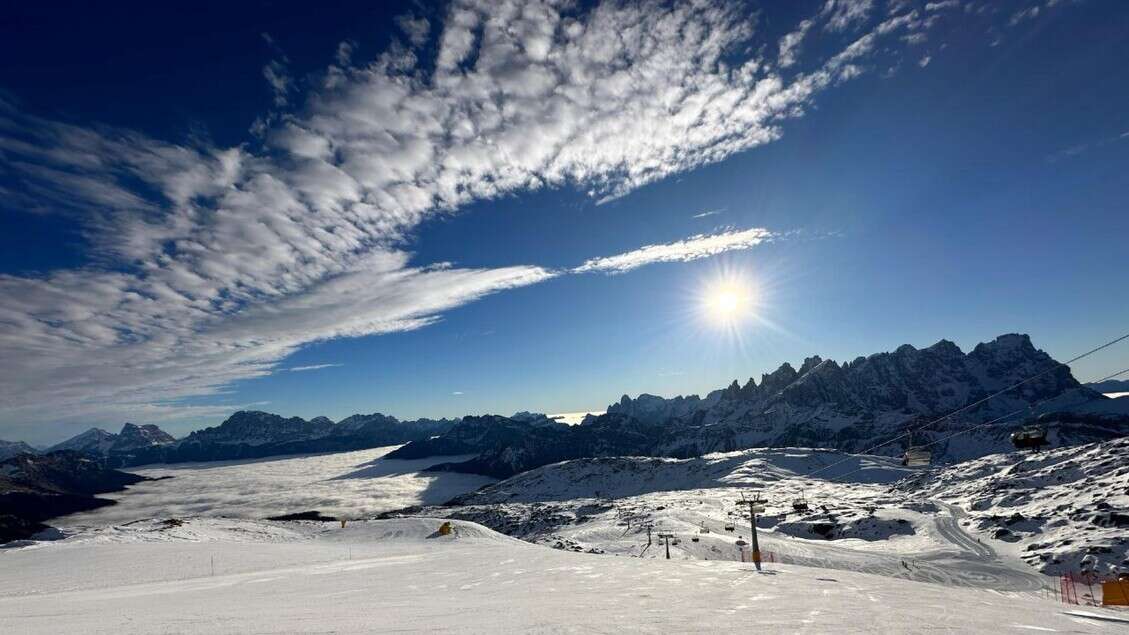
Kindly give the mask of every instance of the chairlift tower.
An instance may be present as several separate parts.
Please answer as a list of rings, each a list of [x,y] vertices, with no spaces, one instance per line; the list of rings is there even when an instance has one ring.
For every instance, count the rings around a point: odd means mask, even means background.
[[[665,555],[667,560],[671,559],[670,552],[670,539],[674,537],[674,534],[664,531],[657,534],[659,538],[663,539],[665,544]]]
[[[737,501],[737,505],[748,505],[750,513],[750,519],[752,542],[752,557],[754,565],[757,571],[761,571],[761,552],[760,554],[756,522],[756,514],[765,512],[764,502],[758,492],[753,499],[746,499],[743,494],[741,500]]]

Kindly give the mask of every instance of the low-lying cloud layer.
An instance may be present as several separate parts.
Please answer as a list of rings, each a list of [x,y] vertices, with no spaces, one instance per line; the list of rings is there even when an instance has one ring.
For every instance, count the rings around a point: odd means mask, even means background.
[[[375,59],[357,63],[352,42],[343,42],[317,83],[300,95],[281,58],[263,70],[275,93],[275,109],[257,121],[255,141],[228,148],[155,139],[134,131],[74,125],[27,114],[0,100],[0,161],[15,185],[0,189],[9,204],[33,213],[66,214],[81,227],[90,246],[87,266],[35,275],[0,275],[0,423],[154,420],[198,415],[213,407],[183,405],[183,398],[221,394],[234,382],[272,373],[280,361],[308,342],[416,329],[437,321],[444,311],[493,293],[541,282],[561,274],[530,263],[492,269],[413,263],[409,245],[420,222],[477,200],[548,187],[581,188],[599,202],[622,196],[636,188],[780,138],[784,121],[803,115],[821,92],[857,77],[923,39],[939,13],[899,1],[832,0],[771,47],[757,38],[757,12],[736,3],[705,0],[675,3],[606,1],[583,12],[567,3],[457,0],[440,22],[409,14],[396,21],[403,35]],[[623,272],[651,262],[685,261],[756,244],[769,236],[762,228],[704,236],[586,261],[576,271]]]
[[[379,458],[394,448],[377,448],[363,451],[251,461],[160,467],[132,471],[151,477],[169,476],[173,478],[134,485],[127,491],[106,496],[120,501],[116,505],[55,520],[59,526],[119,524],[141,519],[198,516],[222,516],[254,519],[312,510],[347,519],[367,517],[383,512],[421,504],[440,504],[495,480],[478,475],[419,471],[436,464],[471,457],[438,457],[409,461],[384,461]]]

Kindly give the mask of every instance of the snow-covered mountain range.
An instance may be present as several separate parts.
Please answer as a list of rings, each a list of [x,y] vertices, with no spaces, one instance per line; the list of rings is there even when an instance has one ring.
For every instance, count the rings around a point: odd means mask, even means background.
[[[192,432],[183,439],[176,439],[155,425],[138,425],[126,423],[118,435],[95,427],[47,449],[46,453],[64,450],[72,450],[106,459],[112,465],[120,467],[156,463],[244,459],[280,455],[345,451],[401,444],[447,432],[455,421],[422,419],[415,421],[403,421],[381,414],[353,415],[335,423],[324,416],[308,420],[297,417],[285,418],[275,414],[256,411],[238,411],[220,425]],[[36,451],[24,443],[10,454]]]
[[[1011,449],[1010,434],[1022,424],[1037,422],[1047,426],[1052,445],[1070,445],[1107,439],[1129,434],[1129,400],[1112,400],[1078,383],[1067,368],[1033,346],[1027,335],[1009,334],[979,345],[967,354],[945,339],[923,350],[905,344],[892,352],[860,357],[843,365],[816,356],[806,359],[797,370],[788,363],[757,381],[735,382],[702,398],[696,395],[668,399],[644,394],[633,399],[626,395],[603,415],[587,417],[578,427],[551,423],[530,425],[502,417],[465,417],[445,435],[411,443],[389,456],[400,458],[477,453],[475,460],[439,465],[439,469],[471,472],[502,478],[545,464],[574,458],[629,455],[689,457],[753,447],[819,447],[899,455],[908,445],[937,441],[932,448],[935,462],[955,462]],[[1020,387],[981,403],[987,396],[1032,377]],[[945,440],[948,436],[1003,417],[1000,422]],[[937,419],[966,406],[973,406],[954,417]],[[921,430],[906,438],[909,429]]]
[[[508,417],[493,415],[434,420],[402,421],[380,413],[352,415],[336,423],[323,416],[308,420],[254,411],[238,411],[220,425],[196,431],[179,441],[153,425],[126,424],[118,435],[95,428],[49,449],[71,449],[104,457],[114,466],[254,458],[277,455],[346,451],[407,443],[394,456],[407,459],[470,454],[476,458],[438,467],[502,478],[542,465],[572,458],[626,455],[685,457],[752,447],[825,447],[857,452],[897,439],[876,451],[896,455],[912,440],[919,443],[940,438],[1010,413],[1015,415],[1000,423],[934,446],[935,459],[944,462],[964,460],[1008,449],[1010,433],[1020,424],[1038,419],[1047,425],[1055,445],[1086,443],[1129,433],[1129,400],[1112,400],[1077,382],[1068,369],[1034,347],[1027,335],[1009,334],[979,345],[966,354],[946,339],[921,350],[908,345],[841,364],[813,355],[796,368],[787,363],[758,381],[734,382],[705,396],[665,397],[643,394],[633,399],[626,395],[600,416],[588,416],[579,426],[570,426],[540,414],[524,412]],[[899,439],[905,432],[1035,375],[1040,376],[1011,391],[923,429],[914,439]]]

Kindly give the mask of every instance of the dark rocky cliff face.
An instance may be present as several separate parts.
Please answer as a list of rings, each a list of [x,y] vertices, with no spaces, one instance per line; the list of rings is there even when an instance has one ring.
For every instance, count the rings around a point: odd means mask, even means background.
[[[479,456],[467,462],[439,464],[436,469],[466,471],[502,478],[552,462],[576,458],[627,455],[683,457],[754,447],[808,446],[861,451],[903,435],[907,429],[930,425],[919,434],[918,442],[935,439],[1018,410],[1022,413],[1002,426],[981,429],[933,447],[935,458],[945,463],[1012,449],[1007,437],[1017,425],[1040,416],[1054,427],[1053,435],[1058,443],[1087,443],[1129,433],[1129,414],[1082,414],[1103,396],[1079,384],[1067,369],[1033,346],[1027,335],[1008,334],[977,347],[967,355],[946,339],[922,350],[905,344],[892,352],[862,357],[844,364],[814,356],[806,359],[798,369],[787,363],[757,381],[737,382],[701,398],[695,395],[666,399],[652,395],[624,396],[602,416],[587,419],[582,426],[540,430],[498,417],[465,419],[466,425],[438,438],[409,444],[394,454],[403,458],[475,453]],[[943,421],[932,421],[1039,373],[1045,373],[1015,389]],[[877,450],[890,454],[901,453],[905,440]],[[1024,409],[1049,399],[1038,408]]]
[[[27,538],[46,528],[42,521],[59,516],[113,504],[113,500],[98,499],[95,495],[122,490],[128,486],[148,479],[144,477],[110,469],[104,461],[80,452],[65,450],[42,455],[22,454],[0,462],[0,542]]]

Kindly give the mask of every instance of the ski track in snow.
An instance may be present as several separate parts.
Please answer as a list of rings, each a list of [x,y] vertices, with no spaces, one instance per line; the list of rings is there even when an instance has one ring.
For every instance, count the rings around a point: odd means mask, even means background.
[[[195,519],[173,528],[155,522],[134,524],[131,539],[96,532],[74,539],[0,552],[0,632],[28,634],[68,632],[113,633],[187,632],[232,633],[415,631],[462,632],[552,631],[557,632],[704,632],[748,628],[765,633],[1023,632],[1124,633],[1116,612],[1090,607],[1070,608],[1029,595],[928,584],[850,572],[774,563],[758,574],[748,565],[729,561],[657,560],[569,553],[519,542],[474,524],[456,521],[455,536],[436,537],[440,519],[412,519],[351,522],[345,530],[332,523],[277,523],[223,519]]]
[[[961,523],[979,521],[945,488],[907,489],[894,483],[913,473],[885,457],[851,457],[826,479],[854,472],[857,481],[837,482],[803,475],[841,460],[841,453],[804,449],[749,450],[685,460],[642,458],[593,459],[550,465],[464,495],[454,507],[426,507],[418,514],[460,518],[458,540],[434,540],[435,518],[353,521],[343,530],[335,523],[261,521],[262,516],[313,509],[353,518],[408,505],[435,503],[493,481],[479,477],[417,472],[439,460],[388,461],[383,450],[215,464],[149,466],[143,473],[175,476],[117,493],[120,505],[65,519],[66,540],[0,549],[0,633],[254,632],[411,630],[612,632],[626,629],[661,632],[722,630],[746,623],[766,632],[885,632],[960,631],[1126,632],[1116,613],[1097,608],[1068,612],[1044,593],[1058,582],[1022,562],[1014,546],[970,533]],[[735,542],[748,537],[748,519],[736,511],[736,500],[752,491],[766,492],[769,510],[758,522],[761,548],[779,560],[759,574],[738,560]],[[658,539],[647,545],[644,521],[680,537],[668,562]],[[804,513],[790,507],[802,489],[812,508]],[[827,540],[812,529],[831,524],[837,539]],[[505,527],[510,538],[465,520]],[[604,555],[569,553],[592,549]],[[1038,461],[1057,461],[1049,452]]]

